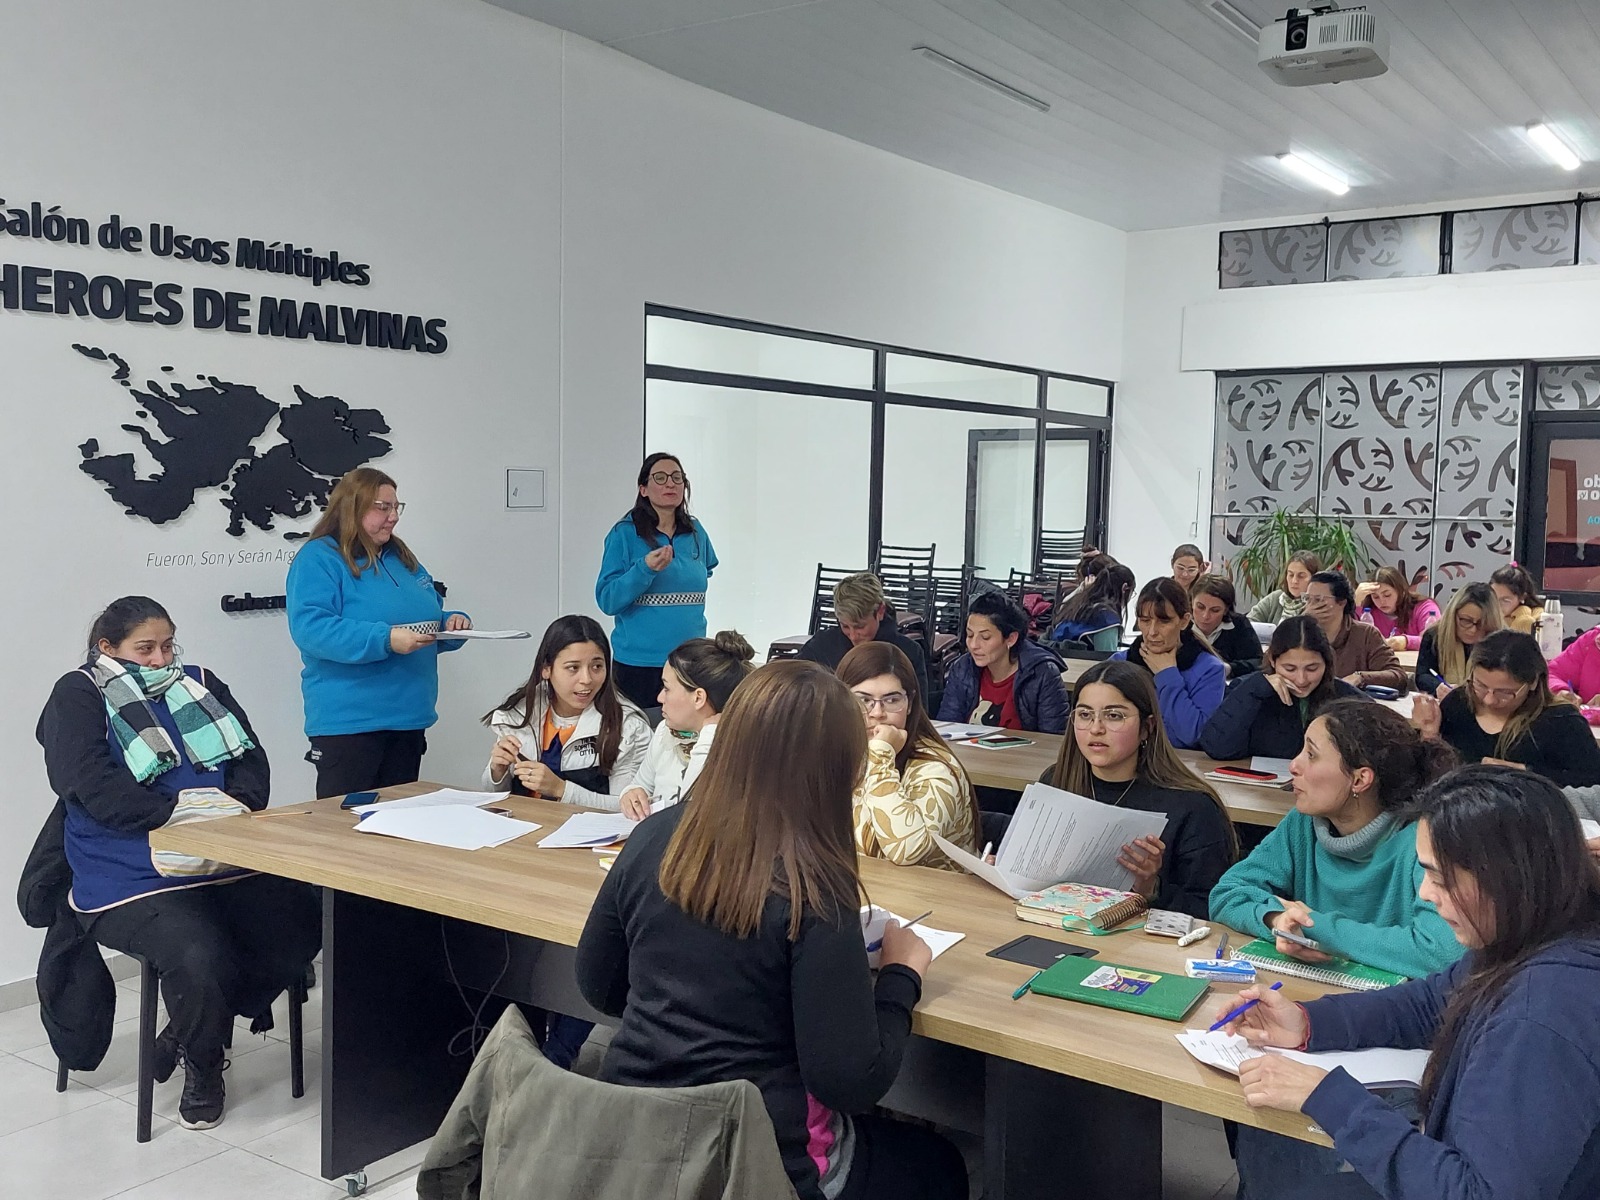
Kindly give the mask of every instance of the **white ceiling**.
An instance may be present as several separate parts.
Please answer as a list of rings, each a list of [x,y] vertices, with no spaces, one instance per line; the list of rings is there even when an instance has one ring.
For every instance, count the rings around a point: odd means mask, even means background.
[[[1368,5],[1391,30],[1390,71],[1375,79],[1309,88],[1278,87],[1256,67],[1254,47],[1201,9],[1199,0],[538,0],[490,0],[509,9],[602,42],[682,78],[842,135],[1127,230],[1264,219],[1326,209],[1357,210],[1600,186],[1600,0],[1396,0]],[[1348,175],[1351,191],[1338,199],[1286,177],[1271,156],[1291,148],[1319,157]],[[1051,103],[1044,115],[953,74],[912,53],[918,44],[932,47]],[[1533,119],[1551,122],[1578,148],[1586,166],[1567,173],[1538,156],[1521,132]],[[1288,0],[1233,0],[1236,7],[1259,21],[1282,15]]]

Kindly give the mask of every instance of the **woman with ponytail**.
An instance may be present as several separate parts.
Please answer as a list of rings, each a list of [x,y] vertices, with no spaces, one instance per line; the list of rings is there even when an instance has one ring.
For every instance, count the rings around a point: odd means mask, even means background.
[[[1593,1000],[1600,983],[1600,870],[1586,853],[1574,812],[1557,787],[1536,775],[1495,766],[1467,766],[1423,791],[1410,808],[1422,878],[1419,891],[1470,952],[1438,974],[1377,992],[1334,995],[1300,1005],[1263,987],[1237,997],[1261,1002],[1228,1027],[1256,1046],[1322,1051],[1383,1047],[1431,1050],[1421,1089],[1421,1128],[1338,1068],[1329,1072],[1276,1054],[1243,1062],[1240,1084],[1250,1105],[1304,1113],[1332,1137],[1335,1148],[1318,1163],[1299,1155],[1301,1170],[1248,1181],[1246,1142],[1241,1129],[1239,1196],[1295,1200],[1587,1200],[1600,1194],[1600,1008]]]

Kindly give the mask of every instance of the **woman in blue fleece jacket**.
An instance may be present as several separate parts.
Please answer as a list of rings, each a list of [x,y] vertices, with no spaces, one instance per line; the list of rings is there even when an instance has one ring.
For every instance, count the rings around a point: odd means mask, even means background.
[[[1171,744],[1178,749],[1192,749],[1199,745],[1200,734],[1224,699],[1227,669],[1221,657],[1193,630],[1189,595],[1173,578],[1163,577],[1149,581],[1139,594],[1135,608],[1140,634],[1129,648],[1112,655],[1147,670],[1153,677],[1162,719]]]
[[[462,641],[437,642],[436,631],[471,628],[466,614],[445,611],[431,576],[394,531],[404,506],[398,501],[394,479],[372,467],[360,467],[346,474],[333,489],[325,512],[291,565],[286,585],[289,632],[301,653],[305,727],[312,748],[307,757],[316,767],[319,798],[416,781],[426,746],[425,731],[437,721],[437,653],[460,648]]]
[[[1273,1054],[1244,1062],[1240,1082],[1250,1105],[1304,1112],[1333,1138],[1335,1151],[1354,1171],[1325,1160],[1324,1171],[1246,1180],[1250,1166],[1241,1152],[1239,1195],[1287,1200],[1588,1200],[1600,1195],[1600,1030],[1600,870],[1586,852],[1575,813],[1557,788],[1538,774],[1476,764],[1456,770],[1420,794],[1408,815],[1417,819],[1416,846],[1425,876],[1419,889],[1470,952],[1442,973],[1377,992],[1330,996],[1301,1005],[1261,988],[1261,1004],[1229,1027],[1255,1045],[1321,1051],[1382,1047],[1432,1050],[1421,1091],[1422,1128],[1366,1090],[1342,1068],[1328,1071]]]

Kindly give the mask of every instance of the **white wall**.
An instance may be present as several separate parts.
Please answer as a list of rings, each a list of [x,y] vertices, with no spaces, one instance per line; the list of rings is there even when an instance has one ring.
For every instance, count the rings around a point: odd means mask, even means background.
[[[1351,365],[1600,357],[1600,267],[1573,267],[1403,279],[1220,290],[1216,287],[1219,226],[1212,225],[1129,234],[1122,378],[1116,393],[1108,550],[1131,565],[1140,580],[1167,572],[1171,549],[1185,540],[1207,545],[1213,465],[1215,372]],[[1426,211],[1530,202],[1551,197],[1529,196],[1457,203],[1441,200]],[[1399,210],[1332,214],[1336,219],[1398,214]],[[1285,216],[1284,225],[1322,217]]]
[[[138,379],[203,372],[252,383],[283,404],[297,384],[386,414],[396,450],[379,463],[397,477],[409,509],[400,530],[481,624],[540,628],[561,610],[590,610],[603,533],[629,506],[643,440],[643,306],[649,301],[1115,380],[1120,375],[1125,235],[779,118],[660,74],[620,55],[471,0],[279,0],[265,25],[259,9],[194,0],[62,0],[8,8],[0,65],[9,95],[41,102],[8,106],[2,195],[88,216],[168,221],[216,237],[256,236],[338,249],[372,265],[372,287],[340,290],[218,268],[0,238],[0,260],[348,303],[447,317],[450,350],[435,356],[0,311],[0,351],[12,452],[0,491],[8,517],[0,542],[12,579],[2,602],[14,643],[0,741],[11,784],[0,812],[0,879],[14,879],[50,800],[32,728],[53,679],[76,663],[94,609],[119,593],[150,592],[172,608],[191,656],[231,681],[272,754],[280,800],[308,794],[295,657],[279,614],[230,618],[217,609],[223,592],[280,593],[282,566],[150,569],[146,555],[284,548],[278,532],[227,537],[211,497],[162,528],[125,517],[76,466],[85,437],[120,446],[131,405],[103,368],[69,349],[78,340],[124,354]],[[476,778],[485,736],[473,720],[526,670],[527,646],[470,646],[447,661],[426,774],[455,782]],[[550,470],[547,512],[506,512],[502,476],[507,465]],[[32,974],[38,941],[13,916],[0,911],[0,982]],[[816,479],[799,501],[823,503],[827,480]]]

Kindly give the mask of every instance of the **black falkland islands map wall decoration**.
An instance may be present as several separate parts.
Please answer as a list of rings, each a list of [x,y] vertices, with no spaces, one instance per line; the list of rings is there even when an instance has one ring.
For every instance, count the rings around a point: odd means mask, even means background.
[[[80,469],[101,483],[108,495],[129,514],[159,525],[174,520],[193,507],[200,492],[215,490],[229,517],[225,532],[242,538],[247,522],[263,531],[273,530],[275,518],[300,518],[325,505],[333,484],[348,471],[390,453],[391,443],[377,435],[391,432],[384,416],[374,408],[353,408],[336,395],[318,396],[295,384],[296,404],[281,405],[250,385],[199,374],[200,387],[171,380],[148,380],[143,391],[132,382],[130,365],[117,354],[75,343],[77,353],[116,368],[110,378],[123,386],[136,405],[137,423],[123,424],[120,429],[138,439],[159,466],[155,475],[139,477],[133,452],[102,452],[100,440],[93,437],[80,444]],[[259,452],[255,444],[276,418],[279,440]],[[305,532],[285,532],[288,541],[306,538]],[[172,377],[176,368],[164,365],[160,371]]]

